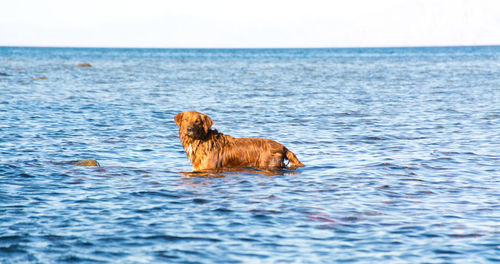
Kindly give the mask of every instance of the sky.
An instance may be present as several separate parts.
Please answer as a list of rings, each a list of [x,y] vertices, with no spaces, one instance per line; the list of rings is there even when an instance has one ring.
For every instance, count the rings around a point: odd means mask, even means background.
[[[83,0],[79,1],[63,0],[6,0],[0,6],[0,46],[109,47],[201,48],[241,48],[386,47],[417,46],[494,45],[500,45],[500,1],[496,0],[289,0]]]

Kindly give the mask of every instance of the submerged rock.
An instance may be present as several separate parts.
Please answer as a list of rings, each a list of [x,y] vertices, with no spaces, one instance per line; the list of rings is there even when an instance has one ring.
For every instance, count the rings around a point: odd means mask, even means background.
[[[87,63],[84,63],[76,65],[76,67],[92,67],[92,65]]]
[[[73,162],[74,165],[81,166],[98,166],[96,167],[100,166],[98,162],[95,160],[91,159],[87,159],[85,160],[81,160]]]

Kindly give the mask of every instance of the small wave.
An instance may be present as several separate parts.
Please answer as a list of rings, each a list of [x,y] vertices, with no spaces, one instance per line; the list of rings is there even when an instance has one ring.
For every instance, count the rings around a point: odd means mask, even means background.
[[[364,166],[367,168],[373,167],[376,168],[383,168],[397,170],[416,170],[419,168],[406,165],[399,165],[387,162],[383,162],[381,163],[377,163],[372,165]]]
[[[476,238],[484,236],[482,234],[474,233],[470,233],[468,234],[450,234],[447,236],[454,238]]]
[[[366,141],[379,141],[385,140],[389,139],[385,137],[373,136],[365,136],[361,138],[361,140]]]
[[[160,240],[169,242],[188,241],[194,241],[217,242],[221,242],[222,240],[215,238],[205,237],[185,236],[162,235],[151,235],[149,236],[134,236],[133,239],[138,240]]]
[[[233,210],[226,208],[216,208],[218,209],[214,209],[213,212],[220,213],[230,213],[234,212]]]
[[[447,254],[445,255],[454,254],[464,254],[462,253],[457,251],[451,250],[442,249],[439,249],[432,251],[437,254]]]
[[[8,254],[19,254],[28,252],[24,247],[18,244],[11,244],[13,245],[5,246],[0,246],[0,252],[2,252]]]
[[[144,191],[140,191],[138,192],[133,192],[129,195],[141,197],[149,197],[153,196],[171,198],[175,198],[173,199],[181,198],[181,196],[169,193],[162,192]]]

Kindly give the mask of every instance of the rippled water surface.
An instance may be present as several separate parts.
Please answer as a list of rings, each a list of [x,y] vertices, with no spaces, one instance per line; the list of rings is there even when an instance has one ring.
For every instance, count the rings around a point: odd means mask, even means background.
[[[193,50],[4,48],[0,49],[0,172],[0,263],[291,263],[389,263],[487,263],[500,261],[500,47],[383,49]],[[181,173],[192,169],[179,141],[173,116],[184,110],[197,110],[211,115],[218,131],[238,137],[264,137],[278,141],[293,151],[306,166],[294,172],[283,171],[272,176],[249,172],[230,172],[204,177]],[[68,163],[80,159],[97,159],[102,167],[78,167]],[[81,63],[91,63],[92,67],[74,67]]]

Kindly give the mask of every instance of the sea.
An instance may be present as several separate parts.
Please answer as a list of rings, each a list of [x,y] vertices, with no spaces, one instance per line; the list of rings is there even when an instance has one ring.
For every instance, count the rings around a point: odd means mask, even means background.
[[[0,263],[424,263],[500,263],[500,46],[461,47],[309,49],[143,49],[0,47]],[[193,110],[209,115],[218,131],[236,137],[268,138],[281,143],[296,154],[305,167],[293,171],[283,170],[267,173],[257,170],[225,171],[203,174],[190,173],[192,167],[180,143],[174,117],[178,112]],[[74,160],[96,159],[100,167],[74,166]],[[91,67],[75,67],[83,62]]]

